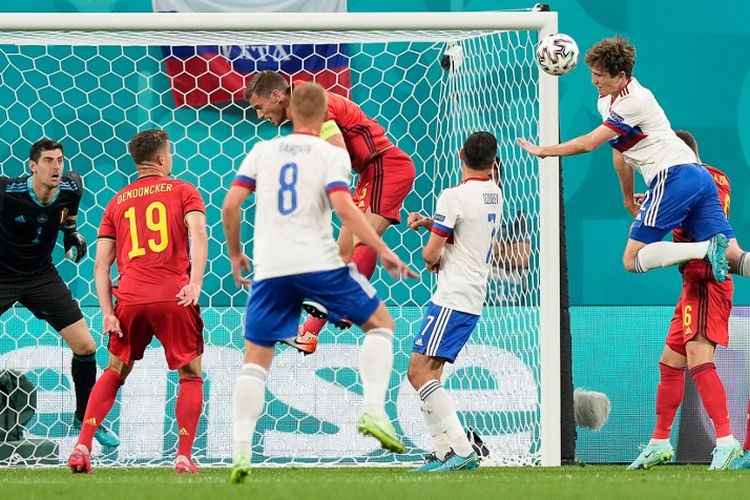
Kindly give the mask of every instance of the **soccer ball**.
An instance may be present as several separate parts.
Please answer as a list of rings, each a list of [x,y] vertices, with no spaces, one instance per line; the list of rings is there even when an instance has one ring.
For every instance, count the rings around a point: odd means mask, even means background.
[[[539,42],[536,48],[536,57],[538,65],[542,70],[551,75],[562,75],[568,73],[576,66],[579,54],[579,50],[577,44],[570,36],[560,33],[547,35]]]

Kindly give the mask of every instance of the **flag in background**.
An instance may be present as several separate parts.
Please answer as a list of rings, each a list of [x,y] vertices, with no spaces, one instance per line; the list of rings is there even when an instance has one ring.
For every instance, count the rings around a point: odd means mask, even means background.
[[[289,76],[289,80],[315,81],[331,91],[347,96],[350,84],[348,48],[346,44],[297,44],[293,45],[264,45],[242,46],[233,45],[211,46],[163,46],[166,70],[172,84],[172,93],[176,106],[188,106],[197,107],[212,103],[219,103],[242,99],[245,86],[255,73],[266,70],[278,71]],[[152,0],[153,10],[159,12],[298,12],[308,11],[341,12],[346,11],[346,0],[321,0],[314,2],[302,0]]]

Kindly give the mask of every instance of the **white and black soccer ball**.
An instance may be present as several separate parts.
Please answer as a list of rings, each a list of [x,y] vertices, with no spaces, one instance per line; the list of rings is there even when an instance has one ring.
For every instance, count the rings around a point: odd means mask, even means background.
[[[539,66],[543,71],[551,75],[561,75],[569,73],[576,66],[579,55],[579,50],[577,44],[570,36],[560,33],[546,35],[538,44],[536,48],[536,59]]]

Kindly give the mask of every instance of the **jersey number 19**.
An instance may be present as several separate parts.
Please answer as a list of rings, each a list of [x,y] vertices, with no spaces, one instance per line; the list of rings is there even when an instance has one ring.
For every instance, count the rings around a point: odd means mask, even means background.
[[[147,206],[145,212],[145,219],[146,227],[158,235],[154,238],[148,238],[147,243],[149,249],[155,253],[163,252],[167,247],[169,243],[167,221],[167,213],[165,205],[162,202],[154,201]],[[128,253],[128,258],[131,259],[142,256],[146,254],[146,249],[140,245],[138,229],[142,224],[142,217],[140,220],[137,213],[135,207],[131,207],[124,212],[124,216],[129,222],[129,231],[131,239],[131,249]]]

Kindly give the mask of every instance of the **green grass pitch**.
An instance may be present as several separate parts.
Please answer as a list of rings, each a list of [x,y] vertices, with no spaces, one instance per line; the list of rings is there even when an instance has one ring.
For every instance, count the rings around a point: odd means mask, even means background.
[[[199,476],[178,476],[167,468],[97,468],[92,475],[72,475],[64,468],[46,469],[13,468],[0,470],[0,498],[7,499],[172,499],[188,500],[195,499],[365,499],[381,500],[442,499],[458,500],[521,499],[553,498],[558,499],[618,499],[718,498],[743,498],[750,482],[750,471],[708,472],[705,466],[663,466],[647,471],[626,472],[623,466],[599,466],[548,468],[481,468],[477,471],[442,474],[414,474],[403,469],[367,468],[298,469],[292,468],[254,469],[248,484],[232,485],[227,483],[228,469],[204,468]]]

